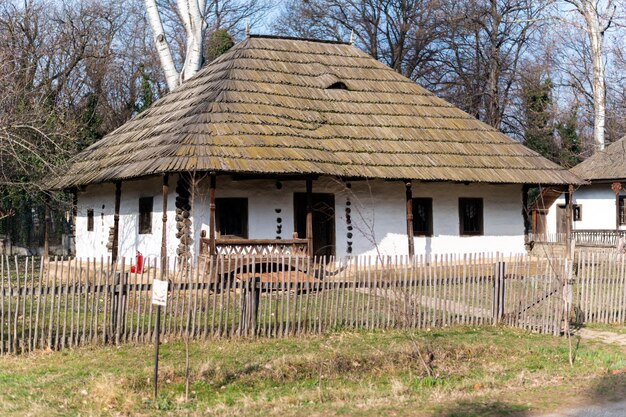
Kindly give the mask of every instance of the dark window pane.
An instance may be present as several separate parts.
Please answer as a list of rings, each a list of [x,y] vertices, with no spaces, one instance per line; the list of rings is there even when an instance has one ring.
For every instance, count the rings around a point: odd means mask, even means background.
[[[626,196],[619,196],[619,224],[622,225],[626,224],[626,215],[625,210],[626,208],[624,202]]]
[[[572,206],[573,212],[573,221],[581,221],[582,219],[582,205],[577,204]]]
[[[483,200],[480,198],[459,198],[460,235],[483,235]]]
[[[139,234],[152,234],[152,221],[153,201],[153,197],[144,197],[139,199]]]
[[[216,198],[216,228],[219,232],[221,236],[235,236],[244,238],[248,238],[248,202],[247,198]]]
[[[93,231],[94,229],[94,210],[92,209],[88,209],[87,212],[87,231]]]
[[[413,231],[415,236],[432,236],[433,232],[432,205],[432,198],[414,198],[412,202],[413,224]]]

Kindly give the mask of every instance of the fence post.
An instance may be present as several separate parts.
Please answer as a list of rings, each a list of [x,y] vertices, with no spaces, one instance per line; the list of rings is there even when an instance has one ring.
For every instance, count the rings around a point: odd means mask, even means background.
[[[505,285],[506,263],[502,261],[499,261],[494,264],[493,283],[493,294],[492,309],[493,323],[496,324],[502,320],[504,314],[505,304]]]
[[[124,263],[122,263],[122,270],[115,273],[114,279],[114,283],[112,287],[111,306],[111,314],[112,332],[111,336],[115,338],[115,344],[120,344],[120,337],[125,331],[126,313],[125,308],[126,304],[125,299],[126,295],[128,275],[124,270]]]

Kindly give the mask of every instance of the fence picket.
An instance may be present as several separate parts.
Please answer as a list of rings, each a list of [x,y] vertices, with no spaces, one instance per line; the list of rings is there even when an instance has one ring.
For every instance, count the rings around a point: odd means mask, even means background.
[[[163,332],[171,337],[290,337],[308,334],[320,334],[346,327],[357,329],[432,328],[456,325],[490,325],[494,323],[555,335],[560,334],[566,297],[569,262],[563,257],[540,258],[519,254],[436,254],[431,257],[394,255],[335,258],[306,258],[287,255],[208,257],[196,263],[193,259],[172,262],[173,268],[166,275],[173,283],[164,318]],[[158,276],[157,259],[146,258],[141,272],[127,273],[124,258],[116,263],[105,260],[69,258],[40,259],[2,256],[0,262],[0,354],[17,354],[43,348],[66,349],[93,343],[121,344],[129,341],[146,342],[153,339],[153,309],[150,300],[152,281]],[[614,254],[599,254],[578,251],[575,258],[576,271],[571,297],[576,308],[573,317],[588,323],[622,323],[626,315],[626,257]]]

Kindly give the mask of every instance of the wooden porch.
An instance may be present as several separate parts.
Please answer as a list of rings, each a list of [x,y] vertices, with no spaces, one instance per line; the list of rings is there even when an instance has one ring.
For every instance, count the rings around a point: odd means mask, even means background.
[[[260,258],[288,256],[297,256],[304,257],[309,256],[308,245],[307,239],[301,239],[296,236],[291,239],[255,239],[233,238],[218,238],[214,240],[215,249],[213,254],[219,256],[256,256]],[[206,256],[211,254],[211,247],[212,243],[210,238],[202,237],[200,243],[200,256]]]

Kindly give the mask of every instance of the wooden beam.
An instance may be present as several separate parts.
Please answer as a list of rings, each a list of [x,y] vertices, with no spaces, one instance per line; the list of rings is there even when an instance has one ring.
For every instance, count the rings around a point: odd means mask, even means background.
[[[216,255],[216,247],[215,243],[216,239],[216,228],[215,215],[216,207],[215,203],[216,181],[216,176],[215,172],[210,174],[209,203],[209,250],[210,256]]]
[[[611,188],[615,195],[615,205],[616,211],[615,209],[616,216],[615,218],[616,222],[615,229],[617,234],[619,232],[620,220],[619,199],[619,195],[622,188],[622,186],[620,182],[616,182],[612,183]]]
[[[312,258],[314,257],[313,248],[313,209],[312,186],[312,179],[308,178],[306,181],[306,199],[307,197],[306,206],[306,231],[307,249],[308,255]]]
[[[78,196],[78,189],[74,188],[72,191],[72,245],[73,255],[76,256],[76,248],[77,226],[77,218]]]
[[[572,199],[573,193],[573,185],[569,185],[567,193],[565,194],[566,204],[566,225],[567,223],[566,232],[566,242],[567,246],[566,251],[567,257],[571,259],[572,254],[571,251],[571,243],[573,227],[572,215],[573,213]]]
[[[162,196],[163,200],[162,205],[162,228],[161,255],[161,278],[165,275],[166,266],[167,262],[167,203],[169,191],[169,177],[168,173],[163,175]]]
[[[112,251],[112,263],[116,262],[118,257],[119,237],[119,218],[121,199],[121,181],[115,181],[115,191],[114,226],[113,236]]]
[[[50,219],[50,205],[47,196],[46,198],[45,204],[44,221],[44,257],[48,259],[49,253],[49,241]]]
[[[414,246],[413,223],[413,215],[412,192],[412,185],[410,181],[405,181],[406,193],[406,222],[408,242],[408,248],[409,256],[413,257],[415,253],[414,252]]]
[[[522,188],[522,213],[524,225],[524,233],[526,237],[531,229],[530,224],[530,220],[528,204],[528,197],[529,191],[531,187],[527,184],[524,184]],[[534,212],[532,216],[535,216]],[[533,229],[534,231],[534,226]]]

